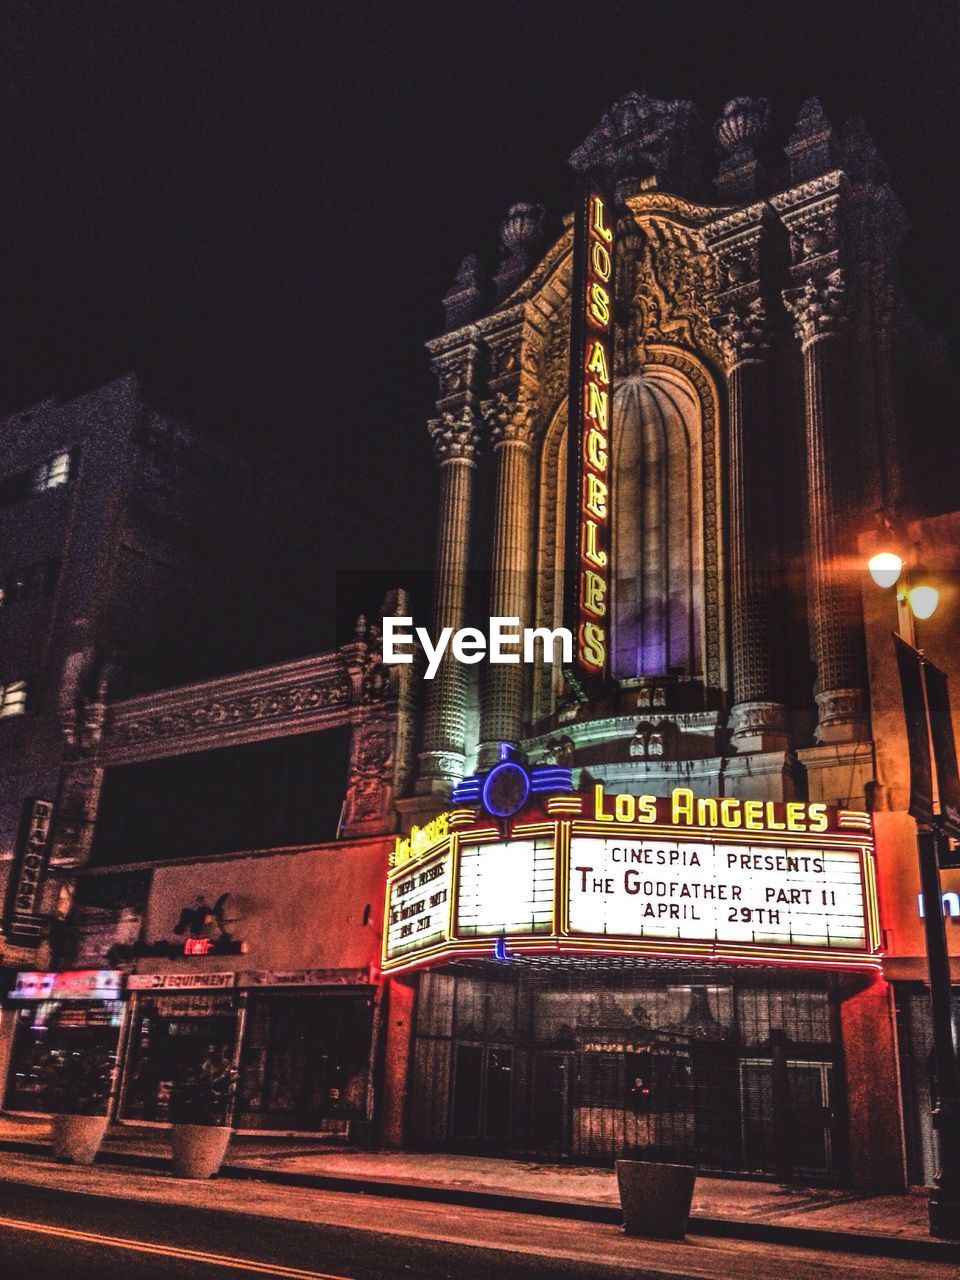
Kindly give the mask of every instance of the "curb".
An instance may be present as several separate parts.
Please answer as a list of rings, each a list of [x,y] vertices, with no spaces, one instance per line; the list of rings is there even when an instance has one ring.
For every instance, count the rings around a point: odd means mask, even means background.
[[[269,1182],[278,1185],[481,1208],[620,1226],[623,1214],[618,1206],[452,1187],[364,1177],[287,1172],[227,1163],[222,1167],[219,1177],[232,1180]],[[687,1229],[691,1235],[744,1240],[820,1250],[917,1261],[960,1263],[960,1242],[876,1235],[848,1231],[692,1215]],[[100,1151],[95,1161],[99,1165],[146,1169],[158,1172],[169,1172],[170,1158],[123,1152]],[[50,1152],[45,1143],[0,1139],[0,1151],[38,1156]]]

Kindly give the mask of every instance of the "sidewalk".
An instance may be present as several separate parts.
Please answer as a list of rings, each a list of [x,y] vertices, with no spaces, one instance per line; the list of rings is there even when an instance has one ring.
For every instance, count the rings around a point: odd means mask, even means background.
[[[613,1224],[621,1222],[615,1174],[611,1170],[464,1155],[362,1151],[307,1136],[276,1137],[245,1134],[233,1136],[221,1177],[509,1210]],[[802,1187],[701,1176],[695,1186],[690,1233],[913,1258],[960,1261],[960,1244],[932,1240],[928,1233],[926,1192],[916,1189],[902,1195],[872,1195],[846,1190]],[[113,1125],[97,1162],[166,1172],[170,1161],[167,1131],[147,1126]],[[48,1120],[0,1115],[0,1149],[38,1155],[48,1146]]]

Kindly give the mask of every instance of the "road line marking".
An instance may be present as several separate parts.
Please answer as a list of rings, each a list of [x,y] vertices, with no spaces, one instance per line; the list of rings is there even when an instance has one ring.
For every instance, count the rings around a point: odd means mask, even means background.
[[[286,1280],[353,1280],[353,1278],[337,1274],[325,1273],[277,1264],[183,1248],[77,1230],[70,1228],[9,1218],[0,1217],[0,1228],[4,1227],[88,1243],[127,1249],[145,1253],[233,1268],[271,1276],[282,1277]]]

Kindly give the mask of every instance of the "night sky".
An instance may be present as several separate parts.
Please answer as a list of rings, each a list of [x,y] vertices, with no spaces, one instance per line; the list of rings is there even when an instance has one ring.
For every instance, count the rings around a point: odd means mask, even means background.
[[[474,252],[495,266],[498,222],[515,199],[541,200],[554,227],[573,200],[566,156],[618,96],[630,89],[695,100],[710,123],[733,95],[764,94],[774,100],[773,137],[784,141],[803,98],[819,92],[836,124],[861,111],[885,155],[914,229],[904,250],[904,282],[923,318],[955,341],[960,325],[960,89],[960,16],[954,3],[664,1],[660,3],[414,3],[180,0],[7,3],[0,9],[0,133],[3,159],[0,407],[9,411],[48,395],[73,393],[135,367],[154,397],[198,416],[211,430],[305,476],[320,512],[319,554],[331,573],[355,570],[339,611],[378,606],[378,586],[431,564],[436,477],[424,426],[434,389],[421,343],[440,329],[440,300],[463,254]],[[333,641],[333,596],[318,603],[318,650]]]

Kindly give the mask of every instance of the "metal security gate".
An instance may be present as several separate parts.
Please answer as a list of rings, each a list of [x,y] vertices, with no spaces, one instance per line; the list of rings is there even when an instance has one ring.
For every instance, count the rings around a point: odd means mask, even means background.
[[[762,979],[718,981],[716,972],[622,969],[569,971],[514,964],[430,971],[420,977],[409,1128],[416,1146],[603,1163],[625,1156],[694,1163],[705,1170],[832,1180],[841,1175],[843,1159],[837,1117],[840,1112],[833,1003],[828,985],[762,985]]]

